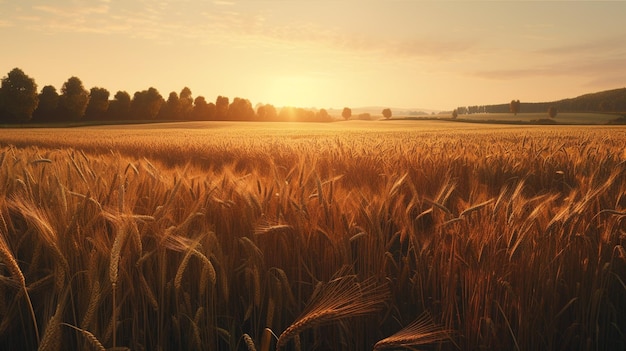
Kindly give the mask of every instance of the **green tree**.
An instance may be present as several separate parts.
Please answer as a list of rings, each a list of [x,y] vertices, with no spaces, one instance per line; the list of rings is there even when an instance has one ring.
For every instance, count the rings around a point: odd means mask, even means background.
[[[118,91],[115,95],[113,100],[109,104],[108,113],[108,118],[112,120],[127,120],[129,117],[131,102],[131,98],[129,94],[125,91]]]
[[[0,88],[0,120],[8,122],[22,122],[29,121],[38,105],[39,98],[35,81],[18,68],[14,68],[2,80]]]
[[[42,89],[39,95],[39,103],[37,107],[33,113],[33,120],[42,122],[46,122],[58,120],[58,115],[59,95],[55,87],[51,85],[45,85]]]
[[[342,117],[347,120],[350,119],[350,118],[352,114],[352,110],[350,108],[346,107],[344,107],[342,113]]]
[[[75,121],[80,120],[84,116],[89,100],[89,92],[84,87],[81,80],[78,78],[73,76],[65,82],[61,90],[61,94],[59,102],[60,113],[62,114],[63,119]]]
[[[107,89],[98,87],[94,87],[90,89],[89,97],[89,101],[85,113],[85,119],[92,120],[103,120],[107,117],[107,113],[109,106],[109,99],[110,93]]]
[[[382,110],[382,114],[384,118],[389,119],[392,117],[392,112],[390,108],[386,108]]]

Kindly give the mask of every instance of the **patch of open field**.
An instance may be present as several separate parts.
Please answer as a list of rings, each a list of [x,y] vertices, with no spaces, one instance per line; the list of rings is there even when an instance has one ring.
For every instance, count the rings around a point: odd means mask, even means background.
[[[540,120],[552,120],[558,124],[586,124],[595,125],[606,124],[620,116],[619,114],[611,113],[569,113],[571,112],[558,113],[554,119],[549,118],[548,113],[519,113],[515,115],[511,113],[487,113],[465,114],[458,117],[459,119],[479,121],[493,121],[514,123],[518,121],[525,122],[530,122]]]
[[[111,126],[62,129],[2,129],[0,143],[0,344],[9,349],[255,350],[356,350],[430,347],[445,350],[506,349],[624,349],[626,328],[626,127],[482,125],[445,122],[388,121],[380,122],[351,121],[326,124],[185,123],[115,127]]]

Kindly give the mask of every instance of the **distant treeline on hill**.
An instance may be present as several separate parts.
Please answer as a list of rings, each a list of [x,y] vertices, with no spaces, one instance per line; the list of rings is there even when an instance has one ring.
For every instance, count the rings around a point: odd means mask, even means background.
[[[560,112],[605,112],[609,113],[626,112],[626,88],[617,89],[588,94],[577,97],[550,102],[545,102],[533,103],[521,102],[519,112],[524,113],[537,113],[546,112],[550,107],[554,107]],[[503,113],[510,112],[510,102],[505,104],[474,106],[462,106],[457,108],[458,114],[485,113]]]
[[[325,109],[316,110],[291,107],[284,107],[279,110],[271,104],[258,104],[254,109],[248,99],[236,97],[231,101],[226,96],[218,96],[214,102],[208,102],[203,95],[193,98],[190,88],[184,87],[180,93],[173,91],[169,93],[166,101],[156,88],[135,92],[133,96],[125,91],[118,91],[110,100],[110,93],[106,88],[96,87],[86,90],[78,77],[71,77],[63,85],[59,93],[53,85],[44,86],[38,93],[36,81],[27,75],[20,68],[15,68],[2,79],[0,90],[0,123],[35,123],[97,121],[165,121],[188,120],[265,121],[329,121],[333,119]]]

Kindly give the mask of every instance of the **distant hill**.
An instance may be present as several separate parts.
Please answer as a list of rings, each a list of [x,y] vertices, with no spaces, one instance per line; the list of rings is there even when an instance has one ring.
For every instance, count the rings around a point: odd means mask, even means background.
[[[432,113],[438,113],[439,110],[428,109],[424,108],[400,108],[377,106],[365,106],[359,107],[351,108],[353,117],[360,114],[369,113],[373,117],[382,117],[382,110],[386,108],[391,108],[393,116],[418,116],[429,115]],[[329,109],[328,112],[332,115],[337,116],[341,116],[342,109]]]
[[[619,113],[626,112],[626,88],[615,89],[587,94],[576,97],[549,102],[527,102],[521,101],[520,113],[529,113],[546,112],[549,107],[553,106],[557,108],[559,112],[596,112]],[[493,113],[502,113],[509,112],[509,102],[502,104],[478,106],[459,107],[457,111],[468,113],[482,112]]]

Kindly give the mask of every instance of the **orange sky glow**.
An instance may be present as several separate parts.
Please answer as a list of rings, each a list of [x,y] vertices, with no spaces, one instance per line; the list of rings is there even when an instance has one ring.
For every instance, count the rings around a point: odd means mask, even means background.
[[[50,84],[59,89],[70,76],[79,76],[87,89],[96,86],[107,88],[113,96],[117,90],[135,91],[156,87],[164,97],[187,86],[195,96],[202,95],[212,101],[219,95],[248,98],[252,103],[324,108],[380,106],[450,110],[457,106],[505,103],[515,98],[524,101],[547,101],[626,86],[626,27],[623,23],[626,2],[526,1],[515,2],[435,1],[288,1],[106,0],[94,1],[60,0],[51,1],[35,0],[16,1],[0,0],[0,76],[5,76],[13,67],[19,67],[36,80],[39,87]]]

